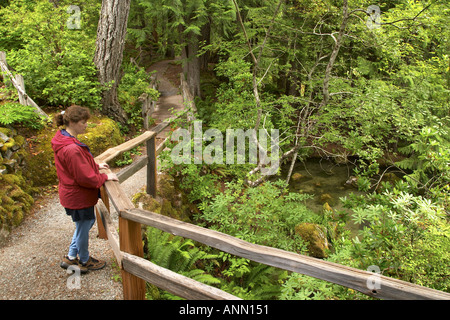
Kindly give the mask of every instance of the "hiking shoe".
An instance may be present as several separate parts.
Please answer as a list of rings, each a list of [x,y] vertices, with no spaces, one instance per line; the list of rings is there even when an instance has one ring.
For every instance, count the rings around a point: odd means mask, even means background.
[[[92,257],[89,257],[88,261],[85,263],[80,263],[80,267],[81,267],[87,268],[87,270],[99,270],[105,267],[106,266],[106,262],[104,261],[98,260]]]
[[[60,266],[64,269],[68,269],[73,271],[77,268],[79,269],[81,273],[85,273],[89,270],[87,268],[81,265],[78,259],[79,258],[72,259],[74,260],[69,259],[68,256],[64,256],[63,260],[60,264]]]

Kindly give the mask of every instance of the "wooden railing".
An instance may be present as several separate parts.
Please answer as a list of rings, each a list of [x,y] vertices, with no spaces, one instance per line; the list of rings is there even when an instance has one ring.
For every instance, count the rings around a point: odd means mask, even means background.
[[[157,101],[153,100],[147,93],[143,93],[138,99],[142,104],[142,110],[143,126],[145,130],[149,130],[149,118],[151,115],[155,110]],[[156,90],[157,90],[157,86],[156,77],[152,75],[150,83],[149,88]]]
[[[31,106],[35,109],[36,113],[45,118],[48,118],[48,116],[34,101],[31,97],[28,96],[25,90],[25,86],[23,76],[19,74],[13,75],[9,69],[6,59],[6,53],[1,51],[0,52],[0,71],[9,77],[9,79],[18,92],[19,100],[19,104]]]
[[[158,266],[143,258],[143,247],[141,233],[141,224],[151,226],[175,235],[185,237],[240,257],[282,269],[303,274],[344,286],[361,292],[369,296],[384,299],[450,299],[450,294],[380,275],[315,258],[265,246],[253,244],[231,236],[148,211],[136,208],[126,196],[119,182],[107,181],[102,192],[102,201],[97,205],[99,233],[108,238],[122,272],[124,299],[145,299],[145,281],[153,284],[162,289],[187,299],[217,299],[234,300],[239,298],[216,288],[203,284]],[[147,191],[154,196],[156,192],[156,156],[163,146],[155,147],[156,134],[167,126],[168,121],[151,130],[146,132],[141,136],[109,150],[96,158],[98,162],[109,161],[120,153],[143,143],[147,143],[147,160],[136,163],[133,168],[118,174],[121,180],[147,165]],[[109,199],[119,214],[119,233],[117,233],[109,215]],[[375,289],[369,285],[375,278],[379,286]]]

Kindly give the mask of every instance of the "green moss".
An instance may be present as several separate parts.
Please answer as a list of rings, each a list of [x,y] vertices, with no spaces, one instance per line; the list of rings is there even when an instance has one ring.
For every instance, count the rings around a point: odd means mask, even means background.
[[[33,198],[27,191],[31,189],[28,182],[19,174],[7,174],[3,175],[0,175],[0,229],[2,228],[8,230],[15,226],[17,226],[22,222],[24,217],[28,214],[34,202]]]
[[[295,227],[296,234],[300,235],[307,244],[308,249],[308,253],[312,256],[318,258],[323,258],[327,257],[328,243],[326,235],[326,231],[319,225],[311,223],[301,223]]]
[[[96,117],[92,117],[89,121],[90,125],[87,130],[85,134],[78,137],[80,141],[88,145],[94,157],[99,155],[108,149],[116,146],[124,142],[124,138],[121,136],[120,129],[115,121],[108,118],[102,117],[103,118]]]
[[[54,163],[54,154],[51,145],[51,141],[58,129],[52,127],[48,127],[40,131],[40,133],[33,138],[32,148],[27,153],[25,159],[25,176],[37,187],[52,185],[57,183],[56,169]]]
[[[145,210],[157,213],[160,213],[161,209],[161,206],[159,202],[151,196],[149,195],[145,192],[139,192],[133,196],[132,201],[135,205],[137,207],[139,207]]]
[[[171,202],[169,201],[171,200],[163,199],[160,213],[165,216],[167,216],[176,219],[181,220],[180,217],[180,213],[174,208],[173,207]]]
[[[23,146],[25,143],[25,138],[23,136],[19,135],[15,136],[14,138],[16,142],[16,145],[21,146]]]
[[[8,128],[0,127],[0,132],[6,135],[6,136],[10,136],[12,134],[12,130]]]
[[[162,175],[158,177],[158,186],[157,191],[158,195],[166,199],[174,199],[175,197],[175,187],[173,181],[173,179],[168,175]]]
[[[140,192],[134,195],[132,201],[136,206],[148,211],[154,212],[160,214],[185,222],[190,222],[190,216],[191,208],[188,199],[181,194],[180,191],[175,188],[172,177],[168,175],[160,175],[158,179],[157,196],[158,200],[149,195],[144,192]]]

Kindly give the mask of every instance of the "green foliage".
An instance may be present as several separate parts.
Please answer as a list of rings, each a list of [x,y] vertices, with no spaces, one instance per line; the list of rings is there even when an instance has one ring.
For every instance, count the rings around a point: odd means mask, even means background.
[[[415,196],[401,189],[407,189],[406,185],[400,184],[396,187],[391,187],[381,194],[371,194],[357,200],[346,200],[346,205],[352,206],[354,211],[353,218],[356,223],[364,224],[365,226],[358,236],[352,242],[350,249],[350,256],[359,264],[358,268],[365,269],[372,264],[378,266],[384,275],[444,291],[450,291],[450,280],[447,275],[450,262],[450,229],[448,225],[448,217],[444,207],[420,196]]]
[[[55,106],[76,104],[88,106],[92,108],[99,107],[101,88],[97,80],[97,72],[92,59],[95,48],[95,38],[99,4],[94,0],[83,3],[82,9],[82,27],[78,30],[67,29],[66,23],[71,16],[66,10],[71,1],[60,1],[58,8],[48,1],[29,2],[25,1],[14,1],[9,6],[0,9],[0,38],[7,40],[0,43],[0,49],[7,52],[7,61],[16,71],[24,76],[27,92],[36,101]]]
[[[424,127],[412,143],[401,150],[410,157],[396,163],[399,167],[410,171],[411,172],[404,177],[416,193],[422,190],[428,195],[437,198],[443,193],[448,191],[448,185],[450,182],[450,137],[447,125],[436,119],[436,124],[432,127]]]
[[[221,289],[243,299],[250,300],[267,300],[276,299],[279,295],[281,290],[280,281],[286,276],[286,272],[266,265],[257,263],[225,253],[220,253],[219,257],[222,261],[222,267],[221,277],[225,279],[221,283]]]
[[[207,273],[199,267],[209,260],[217,258],[217,255],[209,254],[198,248],[192,240],[172,235],[151,227],[147,227],[146,233],[147,245],[147,252],[146,257],[152,262],[162,267],[178,273],[195,280],[206,284],[213,285],[219,284],[220,280]],[[176,299],[178,298],[166,292],[162,294],[162,299]]]
[[[218,195],[207,205],[200,207],[203,211],[197,218],[198,222],[211,228],[250,242],[296,252],[305,252],[305,246],[300,236],[295,233],[295,226],[302,222],[312,222],[318,220],[316,216],[305,207],[304,202],[310,195],[287,192],[283,182],[267,182],[256,188],[245,188],[243,184],[238,182],[230,182],[225,184],[226,188],[224,192]]]
[[[254,129],[260,114],[260,127],[280,129],[281,136],[281,154],[292,148],[295,141],[300,141],[300,157],[315,147],[329,155],[341,149],[356,162],[357,187],[369,195],[343,200],[347,207],[353,210],[353,221],[363,229],[354,240],[349,232],[332,232],[333,250],[326,260],[362,269],[377,264],[385,275],[448,291],[449,239],[448,227],[450,142],[448,128],[450,76],[449,61],[450,9],[446,1],[394,1],[380,4],[383,24],[379,29],[370,29],[365,25],[367,1],[349,0],[350,15],[341,47],[330,73],[328,102],[323,104],[325,75],[342,21],[342,2],[327,0],[311,2],[299,1],[282,2],[279,13],[274,15],[278,0],[258,1],[237,1],[246,31],[245,35],[239,23],[233,3],[226,0],[188,1],[132,0],[127,36],[129,55],[139,53],[135,60],[180,54],[188,45],[202,60],[202,72],[208,62],[213,81],[202,87],[204,100],[196,98],[199,117],[210,127],[224,132],[228,128]],[[70,0],[60,0],[57,7],[49,1],[16,0],[0,2],[0,50],[6,51],[9,64],[24,76],[28,94],[47,105],[81,104],[95,108],[100,106],[100,88],[92,60],[94,51],[100,1],[90,0],[82,2],[82,29],[68,30],[65,24],[70,15],[66,10]],[[254,165],[173,164],[166,150],[160,156],[164,170],[169,172],[191,202],[199,206],[195,219],[199,224],[253,242],[302,253],[306,252],[306,247],[294,228],[302,222],[320,223],[331,230],[333,224],[344,225],[344,218],[329,212],[320,217],[309,212],[303,203],[307,196],[287,192],[281,182],[267,182],[256,188],[246,188],[242,182]],[[326,282],[293,273],[283,272],[224,253],[206,254],[191,241],[153,231],[148,236],[150,258],[177,271],[219,286],[243,298],[256,299],[362,299],[360,294]],[[157,91],[148,89],[149,75],[132,64],[125,63],[123,76],[119,88],[119,101],[129,116],[129,126],[139,130],[142,125],[140,95],[146,93],[157,100]],[[13,104],[0,106],[2,124],[36,124],[30,109]],[[404,179],[396,184],[381,183],[375,191],[371,182],[378,179],[386,164],[402,171]],[[51,163],[40,152],[34,158],[34,166]],[[261,109],[257,108],[254,81],[257,85]],[[93,146],[106,143],[91,136]],[[249,44],[258,61],[257,68],[249,50]],[[387,155],[405,158],[394,163]],[[7,198],[3,205],[13,205]]]
[[[296,273],[292,273],[283,283],[282,290],[280,297],[281,300],[327,300],[336,298],[336,294],[333,290],[333,284],[328,282],[316,279]]]
[[[118,92],[118,98],[122,108],[129,115],[128,124],[138,129],[142,128],[143,124],[142,119],[142,101],[139,101],[139,97],[143,94],[148,95],[148,98],[154,101],[158,101],[159,93],[157,90],[150,87],[151,79],[151,75],[144,70],[131,63],[123,64],[124,74],[119,85]]]
[[[116,160],[115,159],[115,164],[120,167],[121,166],[123,166],[131,164],[133,161],[132,156],[135,155],[142,155],[142,154],[138,147],[136,147],[129,151],[123,152],[121,158]]]
[[[9,102],[4,104],[0,105],[0,124],[5,125],[22,124],[33,129],[37,129],[41,128],[42,124],[41,120],[38,114],[36,113],[34,108],[30,106],[25,106],[21,104]]]
[[[213,109],[216,111],[210,115],[211,119],[211,127],[224,131],[229,128],[241,128],[245,129],[254,127],[256,119],[256,115],[253,109],[255,101],[252,91],[252,74],[250,69],[251,64],[241,59],[236,54],[236,58],[230,58],[218,64],[216,68],[217,76],[228,79],[222,83],[217,90],[216,96],[217,100]]]
[[[219,192],[219,188],[217,183],[221,177],[225,175],[222,170],[225,166],[212,164],[214,165],[197,164],[192,161],[189,163],[174,164],[171,153],[172,148],[175,146],[176,142],[168,141],[166,150],[161,152],[160,157],[162,169],[166,171],[170,175],[176,178],[176,182],[181,190],[186,193],[188,198],[192,203],[207,202]],[[194,154],[184,155],[192,158],[193,160]],[[191,150],[194,150],[192,141],[191,140],[192,146]]]

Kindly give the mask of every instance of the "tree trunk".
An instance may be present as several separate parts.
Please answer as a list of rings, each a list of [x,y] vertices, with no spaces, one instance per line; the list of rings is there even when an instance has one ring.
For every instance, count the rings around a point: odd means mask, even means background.
[[[192,33],[190,33],[186,44],[182,49],[181,57],[183,61],[183,73],[187,83],[189,90],[193,97],[201,97],[200,82],[200,61],[198,55],[198,36]]]
[[[201,29],[202,40],[203,46],[207,46],[211,44],[211,19],[208,19],[208,22],[203,25]],[[211,58],[211,54],[210,50],[208,50],[205,52],[199,57],[200,61],[199,66],[200,64],[200,70],[203,71],[208,71],[208,63],[210,62]]]
[[[126,32],[131,0],[103,0],[97,34],[96,53],[95,51],[94,62],[98,70],[98,74],[99,80],[102,85],[107,85],[108,88],[102,92],[102,103],[103,113],[121,123],[126,123],[127,117],[118,100],[117,94],[121,76],[120,72],[122,63]]]

